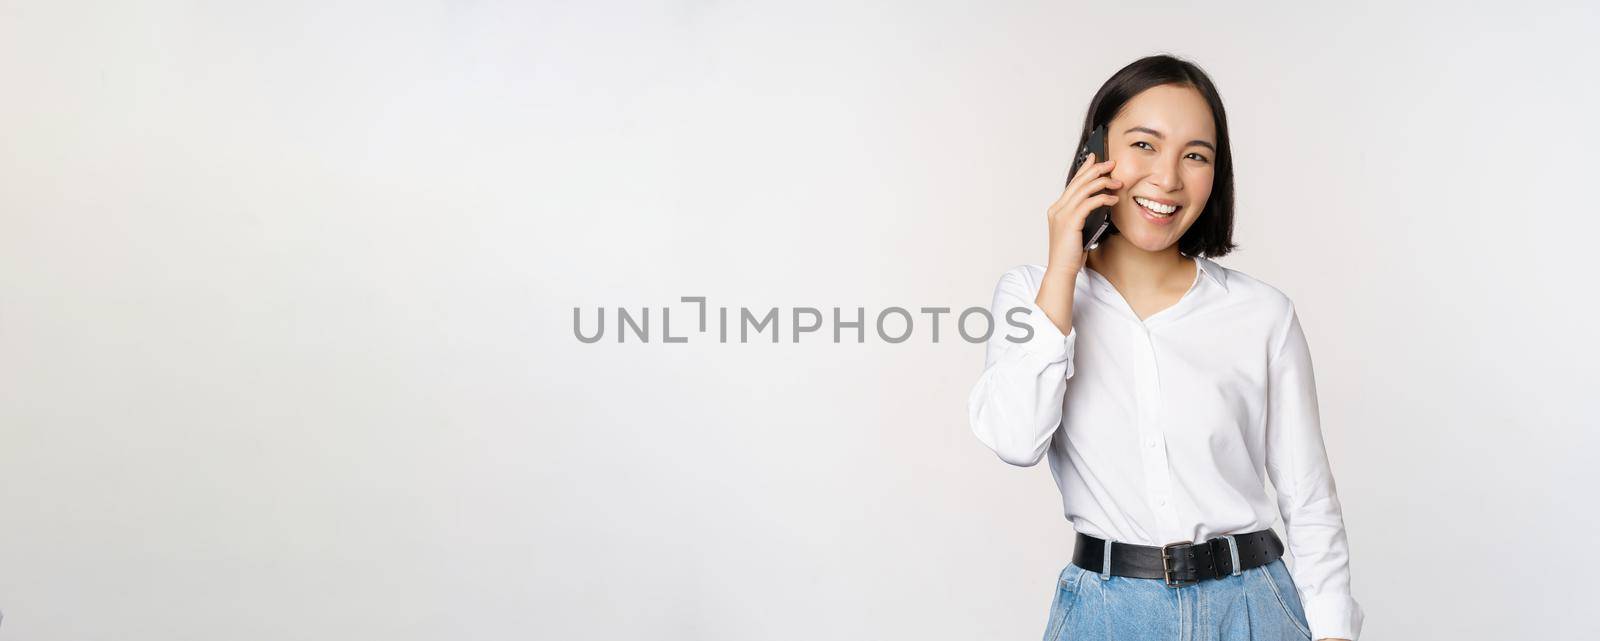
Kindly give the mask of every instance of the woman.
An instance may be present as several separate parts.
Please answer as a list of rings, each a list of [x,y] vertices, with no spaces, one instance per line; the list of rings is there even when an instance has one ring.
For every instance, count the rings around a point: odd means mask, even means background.
[[[998,281],[991,312],[1015,325],[1017,332],[995,332],[987,344],[986,367],[970,398],[970,423],[977,437],[1010,465],[1033,466],[1046,455],[1077,538],[1072,561],[1059,575],[1045,641],[1358,639],[1364,612],[1350,594],[1348,549],[1340,504],[1323,445],[1310,353],[1293,303],[1284,293],[1258,279],[1210,261],[1232,251],[1232,166],[1224,106],[1210,78],[1195,65],[1166,55],[1137,60],[1110,78],[1090,103],[1079,146],[1097,126],[1107,125],[1107,158],[1091,158],[1078,169],[1049,213],[1049,264],[1016,266]],[[1116,231],[1085,252],[1083,230],[1086,216],[1107,205]],[[1292,576],[1281,557],[1286,545],[1270,529],[1280,514],[1295,565]],[[1269,477],[1276,490],[1276,506],[1263,487]]]

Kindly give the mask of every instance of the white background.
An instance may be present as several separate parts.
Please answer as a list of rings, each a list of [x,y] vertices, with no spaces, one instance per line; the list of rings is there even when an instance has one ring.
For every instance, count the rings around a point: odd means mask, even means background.
[[[1089,97],[1119,66],[1156,51],[1188,56],[1210,72],[1227,103],[1236,153],[1239,251],[1218,261],[1278,286],[1296,301],[1316,361],[1326,439],[1346,511],[1355,594],[1368,611],[1364,640],[1578,638],[1596,597],[1595,279],[1600,95],[1593,74],[1600,17],[1592,4],[1290,7],[1168,3],[887,3],[103,2],[0,1],[0,639],[1037,639],[1072,538],[1046,469],[1005,466],[967,431],[966,398],[982,367],[982,347],[922,328],[906,343],[833,344],[821,333],[782,343],[719,344],[711,333],[679,345],[577,341],[572,308],[676,306],[674,335],[691,328],[683,295],[734,308],[984,306],[1006,267],[1045,260],[1045,209],[1058,193]]]

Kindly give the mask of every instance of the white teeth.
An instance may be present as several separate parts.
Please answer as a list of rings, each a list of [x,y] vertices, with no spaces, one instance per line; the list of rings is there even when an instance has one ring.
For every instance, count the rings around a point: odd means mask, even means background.
[[[1176,211],[1179,207],[1172,205],[1166,205],[1145,199],[1141,197],[1135,197],[1135,201],[1142,206],[1154,213],[1165,215],[1170,215]]]

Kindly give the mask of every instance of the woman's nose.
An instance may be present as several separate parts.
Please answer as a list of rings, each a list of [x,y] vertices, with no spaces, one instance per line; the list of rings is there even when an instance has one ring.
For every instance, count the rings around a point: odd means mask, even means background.
[[[1175,161],[1158,163],[1153,169],[1152,181],[1165,191],[1178,191],[1183,185]]]

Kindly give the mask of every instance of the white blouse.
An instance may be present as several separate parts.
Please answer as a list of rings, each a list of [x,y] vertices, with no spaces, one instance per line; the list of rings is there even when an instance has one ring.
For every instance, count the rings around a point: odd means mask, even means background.
[[[1311,356],[1291,298],[1269,284],[1201,257],[1193,285],[1177,303],[1142,320],[1109,281],[1086,266],[1076,276],[1072,331],[1065,337],[1035,303],[1045,269],[1039,265],[1021,265],[1002,274],[990,309],[997,326],[987,343],[985,368],[969,399],[970,428],[1006,463],[1033,466],[1046,454],[1063,499],[1064,513],[1076,531],[1116,541],[1153,546],[1270,528],[1281,512],[1294,577],[1314,638],[1358,639],[1364,611],[1351,596],[1347,544],[1340,504],[1322,440]],[[1268,477],[1277,491],[1276,507],[1265,489]]]

